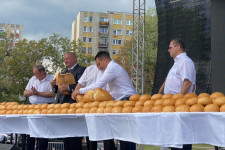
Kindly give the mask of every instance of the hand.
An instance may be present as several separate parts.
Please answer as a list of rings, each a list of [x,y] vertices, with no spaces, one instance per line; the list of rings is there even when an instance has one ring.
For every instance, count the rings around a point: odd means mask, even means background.
[[[82,93],[79,92],[79,90],[77,90],[73,91],[73,93],[71,94],[71,98],[75,100],[76,100],[76,96]]]
[[[56,81],[56,80],[52,80],[51,82],[50,80],[50,83],[53,89],[54,87],[55,89]]]
[[[33,87],[31,87],[32,95],[38,95],[38,91],[34,88],[36,87],[31,86]]]
[[[61,93],[69,91],[68,90],[68,85],[64,84],[62,84],[59,88],[59,90]]]

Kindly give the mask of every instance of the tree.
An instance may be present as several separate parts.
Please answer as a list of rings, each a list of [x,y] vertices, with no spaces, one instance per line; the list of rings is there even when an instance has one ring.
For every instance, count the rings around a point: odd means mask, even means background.
[[[33,75],[32,69],[35,64],[42,64],[46,67],[48,74],[54,74],[57,68],[65,69],[64,64],[64,53],[71,51],[75,52],[78,57],[82,57],[82,59],[78,58],[78,63],[89,65],[85,63],[94,58],[89,56],[85,56],[81,54],[82,50],[82,44],[79,40],[76,44],[76,42],[72,42],[67,38],[62,37],[58,34],[54,34],[48,38],[44,38],[38,41],[29,41],[25,39],[17,43],[16,47],[8,49],[6,48],[5,41],[1,41],[0,52],[0,59],[2,62],[0,65],[1,71],[0,80],[1,86],[0,91],[1,101],[12,101],[25,100],[20,98],[22,98],[23,92],[29,80]]]
[[[145,30],[145,52],[144,71],[144,75],[145,81],[144,83],[145,93],[151,94],[151,90],[152,92],[154,78],[156,61],[157,50],[158,42],[158,30],[157,25],[158,27],[157,21],[158,23],[156,11],[154,8],[149,8],[146,13]],[[131,64],[132,57],[131,59],[132,49],[132,45],[131,41],[129,42],[125,42],[124,46],[122,48],[119,52],[119,53],[115,58],[114,56],[115,61],[116,61],[126,69],[130,76]],[[140,90],[141,86],[141,84],[139,88]]]

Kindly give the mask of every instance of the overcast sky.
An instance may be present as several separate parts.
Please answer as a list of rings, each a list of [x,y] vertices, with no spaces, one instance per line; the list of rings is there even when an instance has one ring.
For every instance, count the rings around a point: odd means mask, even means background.
[[[29,40],[39,40],[45,37],[47,38],[54,33],[58,33],[65,37],[71,38],[71,28],[73,20],[76,20],[76,17],[79,11],[83,11],[102,12],[111,11],[128,12],[132,13],[133,4],[133,0],[1,0],[0,7],[0,23],[11,24],[19,24],[24,26],[23,37]],[[151,7],[155,7],[154,0],[146,0],[146,8]]]

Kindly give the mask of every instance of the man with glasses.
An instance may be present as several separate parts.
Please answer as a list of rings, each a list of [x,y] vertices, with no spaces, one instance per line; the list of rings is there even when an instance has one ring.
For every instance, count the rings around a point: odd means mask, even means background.
[[[168,51],[170,55],[174,60],[174,63],[168,74],[166,79],[159,91],[160,94],[172,94],[174,95],[179,93],[184,95],[188,93],[193,93],[195,92],[196,74],[195,66],[193,62],[187,55],[185,51],[185,46],[184,41],[178,38],[176,38],[171,40]],[[187,145],[183,145],[183,150],[191,150],[193,145],[189,144],[185,144]],[[171,150],[179,150],[179,148],[171,148]],[[169,148],[161,148],[161,150],[163,149],[164,150]]]

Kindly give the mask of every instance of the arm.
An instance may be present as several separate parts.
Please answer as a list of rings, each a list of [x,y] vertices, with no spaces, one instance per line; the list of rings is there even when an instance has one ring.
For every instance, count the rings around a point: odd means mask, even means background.
[[[184,82],[181,90],[181,94],[185,95],[186,94],[188,93],[190,88],[192,84],[188,79],[184,79]]]
[[[34,95],[33,91],[29,90],[24,90],[24,95],[25,97],[29,97],[33,95]]]
[[[55,97],[56,93],[55,93],[51,91],[47,92],[37,92],[36,96],[37,95],[43,97],[47,97],[47,98],[51,97]]]
[[[164,80],[164,82],[160,88],[158,93],[160,94],[164,94],[164,89],[166,80],[165,82]]]

